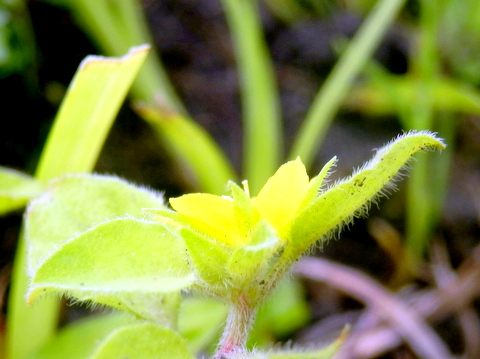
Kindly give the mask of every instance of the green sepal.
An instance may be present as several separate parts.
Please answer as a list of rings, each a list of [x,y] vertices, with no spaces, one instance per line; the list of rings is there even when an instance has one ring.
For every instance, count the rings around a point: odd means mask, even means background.
[[[14,211],[23,207],[31,200],[40,195],[45,189],[40,183],[32,177],[12,169],[0,167],[0,215],[2,215]]]
[[[296,217],[291,229],[291,236],[294,243],[292,250],[296,252],[292,257],[298,256],[305,251],[320,238],[324,237],[343,224],[349,223],[356,216],[360,216],[385,188],[392,188],[395,178],[399,176],[399,172],[416,152],[428,148],[436,148],[444,149],[446,145],[428,131],[406,133],[379,150],[374,157],[359,170],[351,176],[330,188],[319,196]]]
[[[337,158],[335,155],[328,163],[324,165],[324,166],[318,175],[311,180],[309,186],[308,190],[300,207],[301,208],[307,205],[317,197],[320,193],[326,179],[330,173],[332,168],[336,164]]]
[[[178,295],[176,292],[192,285],[194,281],[194,276],[187,261],[185,244],[181,239],[163,224],[132,218],[121,218],[102,223],[70,240],[65,243],[41,264],[32,277],[28,297],[29,303],[40,295],[47,292],[63,294],[81,301],[90,301],[129,311],[140,317],[150,312],[148,319],[155,314],[162,315],[163,306],[162,299],[164,295]],[[168,299],[167,309],[172,309],[176,297]],[[161,317],[156,320],[160,322],[167,320]]]
[[[253,228],[255,228],[260,220],[260,215],[254,206],[252,201],[245,191],[236,184],[231,181],[228,183],[228,187],[232,196],[234,202],[234,206],[235,216],[237,227],[241,236],[248,237]]]
[[[199,288],[207,292],[212,291],[225,290],[226,286],[230,281],[226,268],[228,257],[228,253],[219,243],[204,236],[192,230],[183,227],[180,231],[180,235],[184,240],[188,251],[188,255],[195,269],[196,274],[207,286]],[[211,286],[214,288],[209,288]]]
[[[185,340],[179,334],[168,328],[158,326],[152,323],[144,322],[146,323],[133,323],[114,330],[104,341],[90,358],[91,359],[135,358],[150,359],[166,358],[171,359],[196,359],[188,350]]]
[[[250,234],[250,240],[248,245],[236,247],[228,259],[227,268],[228,272],[232,278],[232,282],[238,287],[249,286],[256,281],[261,281],[266,273],[266,271],[273,258],[280,250],[281,244],[275,232],[266,222],[262,221]]]

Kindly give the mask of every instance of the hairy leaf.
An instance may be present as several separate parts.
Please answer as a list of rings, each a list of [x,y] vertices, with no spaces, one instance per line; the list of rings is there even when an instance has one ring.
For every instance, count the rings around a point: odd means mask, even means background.
[[[28,242],[28,265],[30,274],[54,251],[67,240],[101,222],[127,215],[137,218],[144,218],[145,214],[141,209],[147,207],[165,207],[162,196],[158,193],[134,186],[116,177],[95,175],[68,175],[52,182],[48,191],[28,206],[26,218],[26,235]]]
[[[86,300],[130,311],[140,316],[146,311],[154,315],[161,304],[162,295],[180,290],[191,285],[194,278],[186,259],[186,249],[183,242],[163,224],[131,218],[111,220],[100,224],[65,243],[44,262],[33,275],[28,296],[30,302],[45,292],[63,293],[82,301]],[[146,304],[154,306],[150,308]]]
[[[300,253],[306,250],[318,239],[324,236],[341,225],[349,222],[354,216],[361,215],[366,206],[380,194],[392,185],[399,172],[415,153],[426,148],[445,148],[443,142],[427,131],[406,133],[378,151],[376,155],[359,170],[350,177],[333,186],[327,191],[321,194],[299,214],[292,226],[291,235],[297,246],[296,251]]]

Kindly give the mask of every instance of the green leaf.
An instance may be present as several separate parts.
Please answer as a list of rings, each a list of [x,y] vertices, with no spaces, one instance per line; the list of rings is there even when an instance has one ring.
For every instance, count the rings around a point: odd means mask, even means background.
[[[17,171],[3,167],[0,167],[0,215],[16,210],[24,206],[32,199],[40,195],[44,190],[43,186],[33,178],[27,175]]]
[[[31,203],[27,209],[26,222],[26,235],[29,247],[28,264],[30,272],[34,270],[55,250],[67,240],[95,225],[104,221],[127,215],[137,218],[144,218],[145,214],[141,209],[147,207],[165,208],[162,196],[158,193],[138,187],[116,177],[95,175],[70,175],[52,182],[47,193]]]
[[[130,311],[140,316],[143,311],[153,312],[148,317],[153,317],[158,307],[145,308],[145,302],[160,306],[163,293],[176,292],[193,284],[194,277],[186,258],[186,249],[183,242],[163,224],[131,218],[121,218],[102,223],[68,241],[43,262],[32,277],[28,298],[30,302],[40,295],[46,292],[62,293],[82,301],[90,301]],[[159,294],[155,299],[154,294]]]
[[[44,183],[67,173],[90,172],[94,166],[112,123],[131,83],[148,52],[146,47],[134,48],[127,56],[115,59],[92,56],[87,57],[82,63],[69,87],[41,155],[35,178]],[[27,266],[27,244],[23,230],[19,240],[17,254],[13,268],[8,307],[6,352],[9,358],[20,358],[38,347],[54,334],[57,326],[59,307],[56,298],[46,299],[34,306],[26,307],[25,298],[29,280],[25,270]],[[29,337],[28,342],[22,339]]]
[[[132,316],[124,314],[113,314],[108,315],[94,316],[82,319],[65,327],[52,339],[48,342],[39,350],[33,354],[26,357],[25,359],[62,359],[66,358],[73,359],[82,359],[89,358],[99,344],[114,330],[120,327],[131,323],[134,319]]]
[[[402,168],[415,153],[426,148],[445,148],[443,142],[427,131],[406,133],[378,151],[376,155],[359,170],[350,177],[339,183],[317,197],[313,203],[302,211],[294,221],[291,232],[292,240],[296,245],[292,247],[296,254],[302,253],[307,249],[318,239],[323,237],[341,225],[350,222],[354,216],[360,216],[371,201],[378,197],[384,187],[392,188],[394,180]]]
[[[196,359],[188,350],[185,340],[172,330],[168,328],[158,326],[151,323],[132,323],[116,330],[110,334],[94,354],[89,359],[134,358],[151,359],[165,358],[172,359]]]

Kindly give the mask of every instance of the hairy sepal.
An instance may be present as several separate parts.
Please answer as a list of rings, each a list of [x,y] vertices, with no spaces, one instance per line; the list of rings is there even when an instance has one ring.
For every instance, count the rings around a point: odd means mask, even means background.
[[[226,266],[229,254],[225,249],[223,245],[192,230],[187,228],[181,228],[180,234],[184,240],[188,251],[188,255],[197,277],[205,284],[198,287],[208,293],[223,293],[230,284],[230,278],[226,270]]]
[[[337,161],[337,157],[335,156],[328,162],[324,166],[318,175],[311,180],[309,186],[308,190],[305,196],[301,205],[301,208],[307,205],[316,198],[324,186],[327,178],[332,171],[332,169],[335,165]]]
[[[194,283],[194,276],[187,261],[185,244],[172,229],[168,228],[165,224],[132,218],[121,218],[104,222],[68,241],[62,245],[38,267],[32,278],[27,300],[31,302],[41,294],[50,292],[72,297],[80,301],[89,301],[129,311],[140,317],[151,319],[157,314],[161,317],[163,311],[170,311],[178,302],[178,291],[188,287]],[[167,309],[163,305],[162,300],[167,302]],[[164,318],[156,319],[161,322]]]
[[[250,233],[258,224],[261,218],[260,215],[254,206],[252,201],[245,191],[236,184],[230,181],[228,185],[231,195],[233,199],[236,224],[240,235],[244,237],[249,237]]]
[[[239,288],[250,286],[252,283],[261,281],[265,275],[268,268],[275,256],[280,251],[282,244],[275,232],[267,222],[261,221],[256,227],[250,231],[249,245],[241,246],[234,249],[228,260],[227,266],[227,270],[232,278],[232,282]]]
[[[294,244],[293,248],[296,256],[304,252],[320,238],[328,238],[328,234],[337,229],[342,225],[348,223],[356,216],[362,215],[368,207],[368,205],[382,194],[382,190],[391,188],[394,181],[401,170],[415,153],[426,148],[445,148],[443,142],[430,132],[421,131],[419,132],[408,132],[394,140],[379,150],[373,158],[351,176],[341,181],[322,193],[298,215],[292,226],[291,237]]]

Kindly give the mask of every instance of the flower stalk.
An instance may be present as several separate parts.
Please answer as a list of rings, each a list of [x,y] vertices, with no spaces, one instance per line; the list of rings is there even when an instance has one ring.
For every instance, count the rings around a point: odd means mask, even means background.
[[[258,307],[257,303],[253,302],[246,293],[239,293],[239,295],[234,297],[234,301],[231,305],[223,335],[213,359],[219,359],[228,358],[230,354],[242,352],[246,350],[246,344],[249,332],[255,318],[255,315]]]

